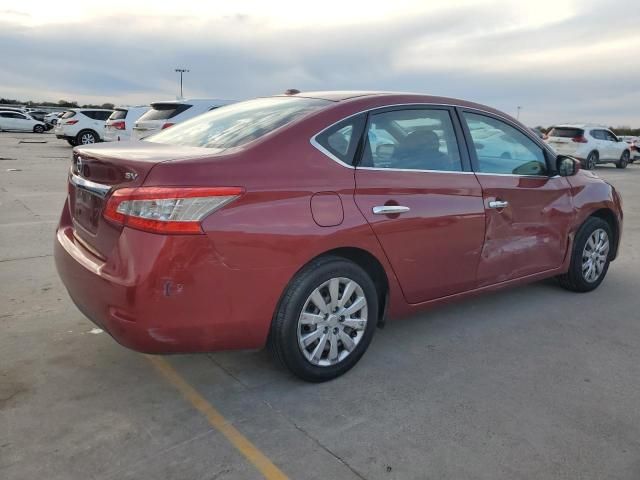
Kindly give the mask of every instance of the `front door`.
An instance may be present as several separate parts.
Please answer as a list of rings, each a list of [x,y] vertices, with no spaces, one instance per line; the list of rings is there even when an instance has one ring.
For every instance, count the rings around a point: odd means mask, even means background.
[[[462,133],[458,124],[453,121],[455,112],[449,108],[404,106],[381,110],[369,114],[363,151],[355,173],[356,187],[355,202],[372,227],[398,279],[406,300],[410,303],[417,303],[468,290],[475,286],[475,276],[484,238],[485,221],[481,187],[471,169],[466,150],[458,148]]]
[[[561,266],[568,249],[569,229],[574,213],[567,179],[554,174],[545,154],[545,149],[516,126],[491,116],[463,110],[462,116],[471,154],[473,166],[482,188],[486,220],[485,240],[478,268],[478,282],[480,287],[553,269]]]

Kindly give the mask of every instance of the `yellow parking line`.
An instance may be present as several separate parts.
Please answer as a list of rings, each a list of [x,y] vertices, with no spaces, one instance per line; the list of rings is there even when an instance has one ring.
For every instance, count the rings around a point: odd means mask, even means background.
[[[191,404],[205,416],[211,425],[224,435],[229,442],[248,460],[258,469],[267,480],[285,480],[289,478],[276,466],[254,445],[221,415],[216,408],[207,401],[199,392],[186,382],[172,366],[161,357],[145,355],[153,365],[170,383],[174,385]]]

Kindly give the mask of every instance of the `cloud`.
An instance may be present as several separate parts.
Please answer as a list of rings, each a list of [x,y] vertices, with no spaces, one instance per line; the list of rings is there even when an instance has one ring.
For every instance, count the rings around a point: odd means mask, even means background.
[[[101,102],[140,103],[176,97],[178,76],[172,70],[179,65],[192,70],[185,77],[185,94],[190,97],[245,98],[281,92],[290,87],[303,90],[350,89],[415,91],[462,98],[489,104],[512,114],[521,104],[523,120],[532,125],[575,120],[594,121],[612,124],[637,124],[637,107],[640,103],[640,64],[634,56],[640,45],[640,13],[634,0],[600,1],[583,0],[579,4],[543,1],[533,6],[510,1],[471,1],[462,5],[372,18],[363,23],[327,22],[312,23],[312,11],[305,22],[283,25],[243,10],[222,15],[116,15],[34,26],[5,19],[0,22],[0,42],[4,64],[11,67],[0,70],[0,96],[56,100],[62,98]]]

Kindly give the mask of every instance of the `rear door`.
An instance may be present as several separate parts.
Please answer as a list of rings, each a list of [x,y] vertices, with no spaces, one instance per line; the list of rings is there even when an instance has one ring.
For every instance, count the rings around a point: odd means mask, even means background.
[[[554,174],[550,164],[551,154],[531,136],[514,123],[487,114],[461,109],[461,115],[474,169],[481,185],[486,218],[485,239],[478,267],[478,280],[480,287],[557,268],[561,265],[567,253],[569,230],[574,214],[567,179]],[[484,148],[477,148],[476,139],[484,139]],[[499,130],[501,135],[486,136],[487,132]]]
[[[27,131],[32,131],[34,124],[34,120],[29,116],[18,113],[13,114],[14,127],[16,130]]]
[[[417,303],[465,291],[474,287],[477,266],[484,238],[484,211],[481,186],[472,172],[466,150],[458,144],[462,135],[453,110],[447,107],[404,106],[378,110],[369,114],[360,161],[355,170],[356,185],[355,200],[359,209],[372,227],[397,276],[406,300],[410,303]]]

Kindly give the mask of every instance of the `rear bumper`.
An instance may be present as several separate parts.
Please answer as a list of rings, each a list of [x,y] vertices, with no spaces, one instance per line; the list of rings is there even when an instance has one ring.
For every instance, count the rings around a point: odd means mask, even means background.
[[[73,301],[84,314],[121,344],[136,351],[151,353],[205,352],[228,349],[255,349],[264,346],[275,306],[279,297],[276,288],[264,288],[270,277],[269,272],[249,272],[230,269],[219,259],[207,235],[162,236],[125,228],[107,261],[95,256],[75,238],[65,205],[62,222],[56,233],[54,253],[57,270]],[[252,292],[248,300],[247,291]]]

